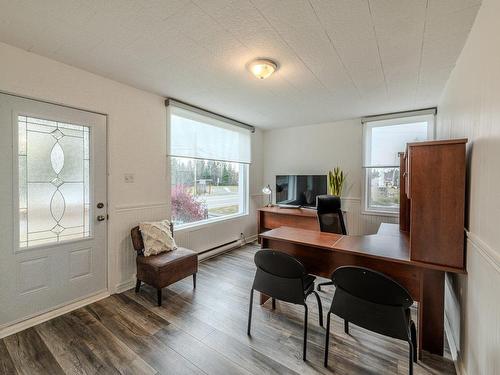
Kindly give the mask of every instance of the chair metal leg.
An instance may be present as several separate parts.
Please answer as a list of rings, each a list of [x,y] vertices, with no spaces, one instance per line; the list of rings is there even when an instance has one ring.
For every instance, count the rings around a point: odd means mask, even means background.
[[[140,291],[141,281],[142,280],[137,279],[135,289],[135,293],[138,293]]]
[[[413,349],[413,359],[416,364],[417,361],[417,356],[418,358],[417,351],[417,337],[415,324],[412,320],[410,323],[410,328],[411,338]]]
[[[319,317],[319,323],[322,328],[323,326],[323,314],[322,303],[319,294],[315,291],[313,291],[314,294],[317,300],[318,305]]]
[[[163,289],[159,288],[157,290],[157,300],[158,306],[161,306],[162,304],[162,290]]]
[[[413,361],[414,363],[413,356],[413,351],[414,353],[413,345],[411,341],[409,341],[409,375],[413,375]]]
[[[328,312],[327,315],[326,329],[325,344],[324,362],[324,366],[327,367],[328,367],[328,360],[329,344],[330,328],[330,324],[331,312]]]
[[[344,332],[347,334],[349,334],[349,322],[346,320],[344,320]]]
[[[196,289],[196,276],[197,274],[195,273],[191,276],[193,276],[193,288]]]
[[[304,322],[304,330],[303,349],[303,361],[306,361],[307,340],[308,313],[308,308],[306,304],[304,304],[305,309]]]
[[[274,298],[272,298],[272,309],[275,310],[276,308],[276,299]]]
[[[247,335],[249,335],[250,337],[251,325],[252,314],[253,300],[254,290],[252,289],[251,288],[250,297],[249,311],[248,320]]]

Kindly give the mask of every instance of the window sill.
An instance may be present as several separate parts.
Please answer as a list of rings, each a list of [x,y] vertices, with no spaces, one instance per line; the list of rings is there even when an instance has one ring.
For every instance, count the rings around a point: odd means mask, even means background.
[[[362,210],[361,213],[363,215],[379,216],[394,217],[399,217],[399,212],[385,211],[366,210]]]
[[[192,223],[183,224],[176,227],[174,225],[174,233],[186,231],[192,229],[200,229],[205,227],[209,227],[216,224],[230,220],[241,218],[246,216],[250,216],[248,212],[244,213],[240,213],[219,218],[215,218]]]

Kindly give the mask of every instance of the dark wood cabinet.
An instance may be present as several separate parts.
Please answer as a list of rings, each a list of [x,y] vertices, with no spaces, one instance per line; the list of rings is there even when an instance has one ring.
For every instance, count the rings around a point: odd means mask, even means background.
[[[407,198],[409,194],[408,189],[408,181],[407,164],[407,159],[404,152],[399,153],[400,161],[400,205],[399,218],[400,230],[405,232],[409,232],[410,228],[410,200]]]
[[[466,166],[466,139],[409,143],[405,153],[400,155],[400,179],[401,183],[400,206],[400,229],[410,233],[410,258],[414,261],[445,266],[463,270],[465,266],[464,245],[464,222],[465,200]]]

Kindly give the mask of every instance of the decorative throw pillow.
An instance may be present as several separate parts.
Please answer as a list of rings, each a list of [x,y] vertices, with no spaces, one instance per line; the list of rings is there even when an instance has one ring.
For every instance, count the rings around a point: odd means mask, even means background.
[[[168,251],[175,250],[177,247],[170,230],[170,222],[167,220],[163,220],[158,222],[144,222],[139,224],[139,226],[142,236],[144,244],[144,250],[143,252],[144,256],[156,255],[157,254]]]

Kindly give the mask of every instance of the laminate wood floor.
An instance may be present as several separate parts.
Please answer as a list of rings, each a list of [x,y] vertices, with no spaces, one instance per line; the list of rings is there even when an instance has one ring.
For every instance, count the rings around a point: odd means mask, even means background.
[[[342,321],[335,317],[332,326],[329,369],[323,368],[324,331],[318,324],[317,306],[313,296],[308,301],[311,312],[309,321],[308,362],[302,362],[302,331],[303,308],[277,301],[277,310],[271,310],[270,301],[263,306],[258,306],[258,298],[254,298],[252,337],[246,335],[249,293],[254,273],[253,255],[258,248],[254,244],[200,263],[197,290],[192,290],[192,278],[187,278],[164,290],[164,306],[156,307],[156,290],[144,285],[138,295],[132,290],[113,296],[0,340],[0,374],[7,374],[216,374],[407,374],[407,343],[389,339],[351,325],[350,335],[344,334]],[[452,360],[427,354],[415,367],[415,374],[455,374]],[[325,309],[329,306],[333,287],[325,287],[321,294]]]

